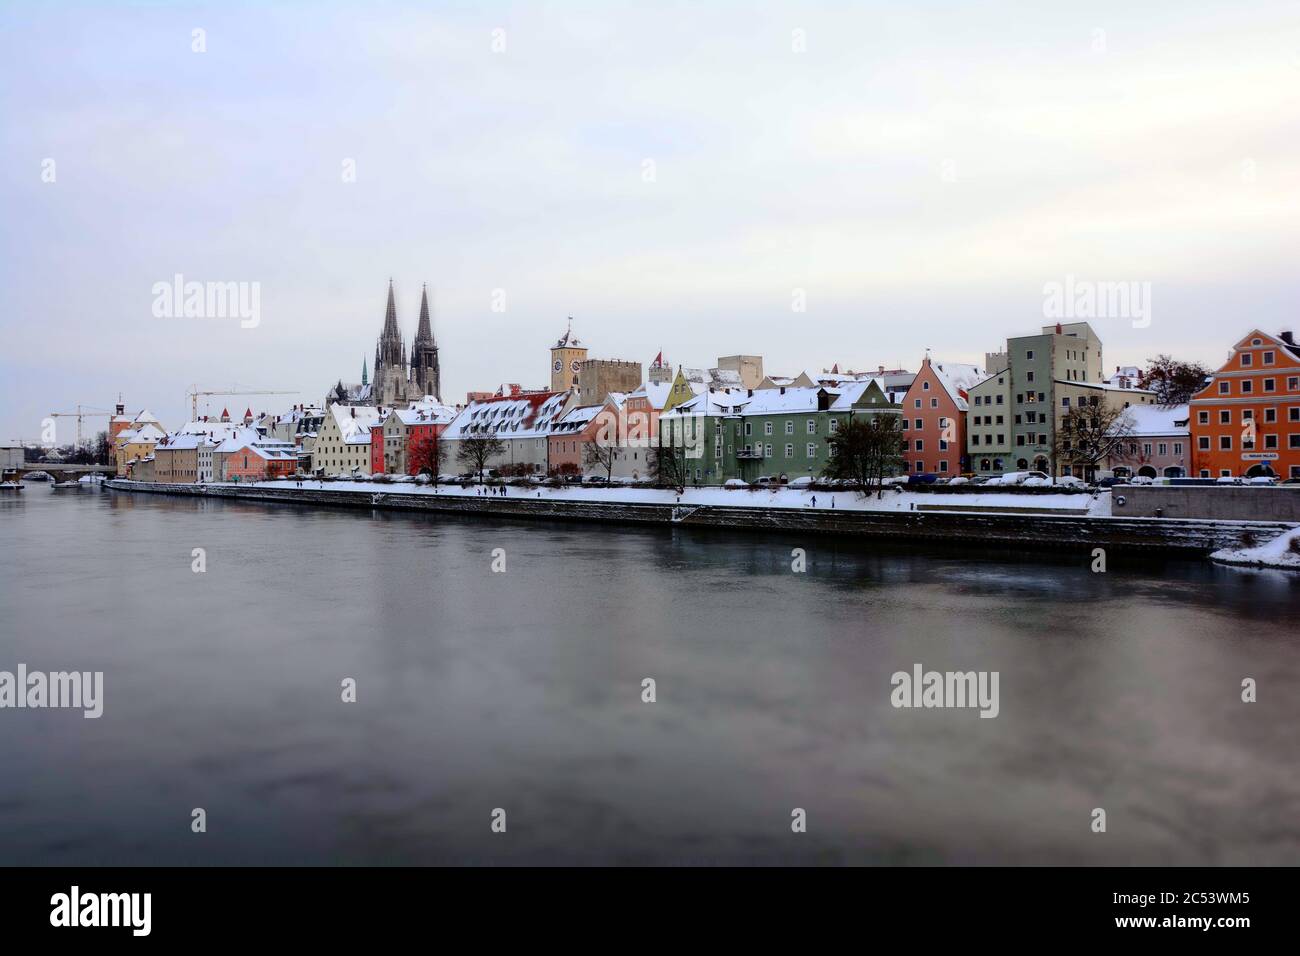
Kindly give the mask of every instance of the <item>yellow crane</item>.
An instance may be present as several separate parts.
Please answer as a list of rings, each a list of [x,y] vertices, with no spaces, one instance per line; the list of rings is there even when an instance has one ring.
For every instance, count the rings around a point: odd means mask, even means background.
[[[297,391],[285,390],[239,389],[235,388],[224,390],[199,390],[195,384],[188,394],[191,400],[191,420],[197,420],[197,402],[199,396],[206,396],[255,395],[298,395]]]
[[[104,411],[89,411],[83,410],[83,406],[78,403],[76,412],[58,413],[50,413],[49,417],[53,418],[64,417],[72,417],[76,419],[76,447],[80,447],[82,443],[82,422],[84,418],[105,417],[111,417],[112,412]]]

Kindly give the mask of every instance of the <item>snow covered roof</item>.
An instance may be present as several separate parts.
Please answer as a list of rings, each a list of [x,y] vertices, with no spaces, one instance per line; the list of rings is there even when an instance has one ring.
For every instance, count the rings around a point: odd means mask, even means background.
[[[1130,405],[1125,411],[1131,423],[1133,433],[1137,436],[1151,435],[1188,434],[1189,410],[1186,404],[1171,406],[1145,405]]]
[[[368,444],[371,440],[370,429],[381,422],[380,409],[370,406],[354,406],[335,404],[330,406],[330,414],[336,423],[345,443],[354,444]]]
[[[648,402],[653,409],[662,410],[672,391],[672,382],[653,382],[643,384],[636,392],[630,393],[633,395],[644,394]]]
[[[493,435],[502,439],[540,437],[547,434],[555,418],[564,407],[572,393],[566,391],[531,393],[512,398],[494,398],[472,402],[456,416],[443,433],[443,439],[454,440],[469,437],[485,437]]]
[[[125,430],[119,433],[117,437],[117,442],[156,442],[165,436],[164,431],[152,424],[144,424],[137,428]]]
[[[581,431],[602,411],[605,406],[601,404],[573,408],[552,425],[551,434],[569,434]]]
[[[974,365],[946,362],[942,363],[931,361],[931,370],[961,411],[968,411],[967,392],[987,376],[983,370]]]

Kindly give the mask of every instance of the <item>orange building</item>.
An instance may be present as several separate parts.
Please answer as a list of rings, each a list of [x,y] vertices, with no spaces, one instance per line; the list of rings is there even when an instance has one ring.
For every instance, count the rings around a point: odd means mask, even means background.
[[[966,443],[968,400],[967,391],[987,377],[977,366],[934,362],[927,356],[905,395],[901,405],[906,469],[912,473],[930,473],[945,477],[954,477],[969,470]]]
[[[1200,477],[1245,476],[1270,476],[1300,478],[1300,349],[1289,330],[1275,336],[1256,329],[1235,345],[1228,362],[1212,375],[1211,382],[1190,400],[1190,427],[1194,472]]]

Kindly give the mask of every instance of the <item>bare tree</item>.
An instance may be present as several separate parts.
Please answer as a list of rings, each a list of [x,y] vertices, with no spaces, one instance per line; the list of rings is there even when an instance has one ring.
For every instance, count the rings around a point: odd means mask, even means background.
[[[491,460],[504,452],[504,443],[494,435],[470,436],[461,438],[457,454],[457,461],[468,468],[471,472],[477,474],[479,482],[482,483],[484,474]]]
[[[652,448],[649,460],[649,474],[653,482],[661,486],[677,488],[679,491],[685,487],[688,471],[685,464],[685,448],[662,444]]]
[[[437,434],[430,434],[414,439],[411,443],[409,454],[411,467],[418,473],[428,469],[436,485],[446,457],[446,450]]]
[[[1074,406],[1059,420],[1055,435],[1053,453],[1058,466],[1070,466],[1072,474],[1090,478],[1094,475],[1099,463],[1108,458],[1126,460],[1130,453],[1130,444],[1134,436],[1133,421],[1126,409],[1102,404],[1087,404]]]
[[[599,441],[585,442],[583,446],[584,458],[584,464],[589,467],[603,469],[606,474],[607,481],[612,479],[612,471],[616,461],[617,451],[617,446]]]
[[[829,461],[823,471],[827,477],[848,480],[857,484],[868,496],[874,488],[878,497],[883,494],[883,479],[899,473],[903,462],[902,447],[903,437],[901,416],[892,414],[880,414],[867,417],[853,417],[841,422],[835,433],[826,438],[830,451]]]
[[[1164,353],[1148,361],[1146,370],[1141,374],[1140,385],[1155,392],[1159,404],[1163,406],[1187,404],[1193,396],[1204,387],[1211,372],[1199,363],[1180,362]]]

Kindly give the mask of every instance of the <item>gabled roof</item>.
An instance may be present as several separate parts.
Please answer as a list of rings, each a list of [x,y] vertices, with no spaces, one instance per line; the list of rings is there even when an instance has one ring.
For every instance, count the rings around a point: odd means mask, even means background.
[[[463,438],[496,436],[502,440],[543,436],[547,434],[555,417],[563,410],[572,393],[564,392],[537,392],[511,397],[492,398],[473,402],[466,406],[447,427],[442,436],[446,440],[455,440]]]

